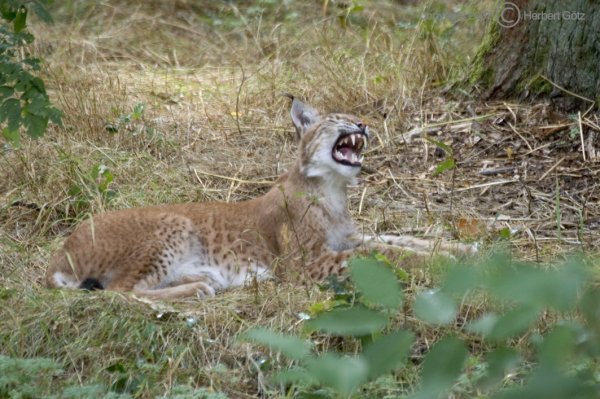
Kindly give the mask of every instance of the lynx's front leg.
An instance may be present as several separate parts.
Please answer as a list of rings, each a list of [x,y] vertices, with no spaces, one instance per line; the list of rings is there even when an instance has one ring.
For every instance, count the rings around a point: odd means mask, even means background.
[[[338,251],[327,250],[308,264],[307,271],[308,277],[313,280],[322,280],[331,275],[340,275],[344,273],[348,265],[348,261],[355,256],[368,256],[375,252],[384,255],[395,266],[404,269],[410,269],[422,264],[428,258],[428,254],[418,253],[414,251],[408,251],[404,248],[370,242],[368,245],[363,245],[353,249]]]
[[[434,240],[422,239],[410,236],[394,235],[381,235],[379,236],[364,236],[363,241],[367,244],[374,244],[398,247],[422,255],[428,255],[437,254],[448,257],[453,258],[454,256],[473,255],[477,253],[478,249],[476,245],[472,245],[459,243],[452,243],[441,240],[438,241]]]

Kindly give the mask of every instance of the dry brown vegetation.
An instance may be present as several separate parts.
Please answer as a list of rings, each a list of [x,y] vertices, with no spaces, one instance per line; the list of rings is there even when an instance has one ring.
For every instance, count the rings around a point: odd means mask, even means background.
[[[170,305],[141,303],[125,295],[106,293],[56,293],[40,287],[49,255],[78,221],[100,211],[170,202],[205,201],[239,201],[261,195],[296,156],[286,91],[326,111],[341,110],[365,116],[375,133],[359,187],[351,189],[351,210],[365,231],[406,233],[481,242],[485,251],[501,241],[528,260],[547,260],[575,250],[598,251],[600,214],[600,155],[596,153],[600,132],[598,115],[587,111],[575,116],[556,113],[544,104],[480,103],[465,93],[445,90],[468,66],[488,22],[479,16],[492,11],[489,2],[430,2],[419,6],[384,0],[365,3],[365,8],[348,15],[349,5],[338,2],[253,2],[229,3],[181,0],[172,2],[89,1],[57,3],[51,11],[57,22],[52,27],[32,22],[36,53],[46,60],[44,74],[54,104],[64,112],[63,127],[52,126],[43,139],[25,142],[19,151],[5,147],[0,157],[0,258],[0,331],[1,353],[18,357],[48,357],[60,360],[66,371],[54,385],[101,383],[109,386],[123,376],[106,367],[124,363],[126,380],[140,382],[134,393],[142,397],[164,394],[177,384],[207,387],[237,397],[284,395],[266,384],[259,363],[269,357],[273,369],[287,366],[284,360],[235,343],[235,335],[255,324],[293,332],[300,322],[297,314],[327,296],[315,287],[300,287],[270,282],[229,292],[207,301],[192,300]],[[421,333],[425,347],[435,340],[437,332],[403,316],[402,320]],[[435,272],[422,271],[407,289],[410,294],[435,279]],[[415,375],[405,372],[402,384],[384,392],[398,395],[409,391]],[[436,175],[435,168],[451,155],[459,167]],[[104,191],[102,184],[108,175],[93,176],[93,167],[111,172],[113,180]],[[324,340],[321,348],[341,343]],[[452,155],[435,143],[451,146]],[[159,367],[142,378],[153,363]],[[465,311],[477,312],[478,305]]]

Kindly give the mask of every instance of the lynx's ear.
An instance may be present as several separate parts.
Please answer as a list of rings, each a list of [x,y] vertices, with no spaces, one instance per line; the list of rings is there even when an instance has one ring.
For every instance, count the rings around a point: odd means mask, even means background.
[[[292,104],[291,110],[291,114],[292,120],[296,129],[298,139],[312,126],[319,121],[320,117],[318,113],[315,109],[308,105],[295,98],[294,97]]]

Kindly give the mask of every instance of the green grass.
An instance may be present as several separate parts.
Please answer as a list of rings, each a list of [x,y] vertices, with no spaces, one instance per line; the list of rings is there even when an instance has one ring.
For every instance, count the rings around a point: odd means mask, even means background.
[[[471,138],[487,139],[498,131],[494,121],[509,112],[502,106],[453,99],[439,91],[467,70],[483,37],[486,21],[478,16],[489,11],[493,2],[428,1],[414,6],[387,0],[360,3],[365,7],[348,14],[350,2],[253,2],[247,3],[176,1],[125,2],[116,0],[100,3],[89,1],[57,1],[50,10],[57,23],[49,27],[32,18],[29,24],[37,39],[32,50],[45,60],[43,75],[52,101],[64,112],[63,127],[52,125],[44,138],[34,141],[24,138],[22,148],[16,151],[0,141],[0,354],[0,362],[50,359],[37,375],[17,386],[34,390],[30,397],[69,396],[67,389],[87,389],[79,396],[100,397],[113,393],[148,399],[185,391],[184,398],[223,392],[231,398],[292,396],[282,386],[269,383],[267,376],[290,367],[290,362],[276,353],[236,340],[238,335],[256,325],[284,333],[302,333],[302,313],[328,302],[332,293],[315,288],[272,281],[231,291],[205,301],[194,299],[170,304],[148,303],[126,295],[107,292],[60,292],[43,289],[43,276],[50,256],[76,224],[93,213],[129,207],[189,201],[239,201],[261,195],[295,158],[294,133],[284,92],[292,93],[327,111],[341,110],[365,116],[374,133],[360,187],[350,189],[350,208],[361,230],[476,239],[484,243],[484,251],[504,244],[526,259],[553,260],[572,250],[598,251],[598,233],[589,221],[599,214],[591,196],[585,209],[572,197],[561,198],[561,241],[556,236],[554,181],[551,188],[535,180],[547,170],[544,158],[525,182],[531,194],[531,215],[520,204],[504,209],[505,198],[522,198],[524,186],[512,185],[454,192],[450,187],[465,188],[495,179],[477,175],[483,160],[506,158],[503,145],[499,155],[471,144]],[[460,306],[461,322],[436,328],[417,320],[408,306],[394,316],[393,325],[412,330],[417,337],[407,368],[366,385],[365,397],[403,397],[416,389],[423,356],[441,336],[452,332],[468,340],[471,354],[452,397],[477,397],[473,382],[480,371],[486,344],[464,333],[461,323],[494,308],[484,295]],[[454,173],[431,175],[440,161],[429,142],[406,142],[399,136],[411,128],[472,118],[474,113],[488,116],[465,132],[438,137],[452,146],[458,167]],[[439,284],[447,266],[434,260],[424,268],[410,273],[404,290],[407,304],[420,292]],[[508,103],[520,116],[516,128],[538,147],[536,108]],[[318,354],[331,349],[359,350],[359,341],[312,335]],[[531,159],[515,146],[515,163]],[[472,224],[479,226],[474,233],[459,227]],[[508,239],[501,233],[516,230]],[[514,219],[498,220],[500,213]]]

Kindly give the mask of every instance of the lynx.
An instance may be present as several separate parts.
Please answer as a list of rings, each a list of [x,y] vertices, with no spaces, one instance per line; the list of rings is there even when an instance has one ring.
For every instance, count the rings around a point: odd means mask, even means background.
[[[291,116],[300,140],[297,160],[266,194],[255,199],[237,203],[203,203],[173,204],[122,210],[95,216],[78,227],[54,256],[46,273],[48,287],[131,291],[138,295],[155,299],[170,299],[196,295],[200,297],[211,296],[227,288],[242,285],[250,278],[263,279],[292,272],[317,280],[342,273],[350,257],[377,250],[393,258],[407,251],[422,254],[433,250],[434,243],[427,240],[401,236],[359,237],[347,208],[347,186],[356,183],[369,138],[369,128],[355,116],[343,114],[321,115],[312,107],[294,98],[292,103]],[[442,243],[440,251],[472,252],[474,248],[461,244]]]

